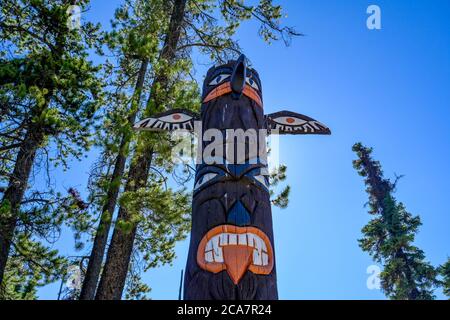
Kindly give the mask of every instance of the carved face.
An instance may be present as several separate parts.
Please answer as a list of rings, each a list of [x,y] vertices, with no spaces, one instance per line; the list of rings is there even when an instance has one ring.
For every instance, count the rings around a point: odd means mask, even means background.
[[[267,220],[271,220],[268,193],[268,184],[267,169],[262,163],[253,165],[204,165],[198,170],[194,194],[193,223],[204,230],[198,234],[203,236],[197,250],[197,263],[203,270],[216,273],[226,270],[233,283],[237,285],[247,270],[255,274],[270,274],[274,265],[273,252],[271,237],[272,231],[265,228],[268,224]],[[210,210],[214,205],[214,212]]]
[[[262,98],[262,86],[258,75],[256,71],[248,68],[244,68],[245,72],[238,72],[243,70],[235,67],[242,61],[233,61],[228,64],[213,68],[208,71],[203,87],[201,115],[203,128],[205,130],[212,128],[221,130],[230,129],[255,129],[264,128],[264,116]]]
[[[256,71],[245,66],[245,61],[241,61],[237,60],[221,66],[212,68],[208,71],[203,87],[203,95],[202,99],[204,104],[205,104],[226,94],[234,94],[236,99],[240,93],[253,100],[258,106],[263,107],[262,98],[262,86],[257,72]],[[241,70],[238,64],[243,64]]]

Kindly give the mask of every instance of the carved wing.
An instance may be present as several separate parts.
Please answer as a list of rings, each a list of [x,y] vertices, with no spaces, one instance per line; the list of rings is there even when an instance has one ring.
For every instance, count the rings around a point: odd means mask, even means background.
[[[267,129],[269,133],[274,134],[320,134],[327,135],[331,134],[330,129],[326,126],[318,121],[307,116],[293,112],[287,111],[282,111],[274,113],[265,116],[266,120]]]
[[[190,111],[182,109],[174,109],[159,114],[149,118],[144,119],[134,124],[133,128],[136,130],[159,131],[164,131],[183,130],[194,131],[194,121],[198,119],[198,116],[194,113]]]

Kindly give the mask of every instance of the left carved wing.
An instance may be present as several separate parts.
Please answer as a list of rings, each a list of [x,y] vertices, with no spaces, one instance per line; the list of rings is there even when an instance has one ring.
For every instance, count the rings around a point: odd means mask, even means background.
[[[181,130],[194,131],[194,122],[198,117],[196,114],[190,111],[182,109],[174,109],[159,114],[149,118],[144,119],[134,124],[133,128],[136,130],[159,131],[166,131]]]
[[[267,128],[269,133],[276,134],[320,134],[327,135],[331,134],[330,129],[326,126],[318,121],[307,116],[293,112],[287,111],[281,111],[279,112],[273,113],[265,116]]]

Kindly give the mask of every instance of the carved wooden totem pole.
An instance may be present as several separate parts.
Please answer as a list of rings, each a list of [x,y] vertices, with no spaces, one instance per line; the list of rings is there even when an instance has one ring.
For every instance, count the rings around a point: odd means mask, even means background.
[[[256,71],[247,67],[245,55],[241,55],[239,59],[220,66],[213,67],[208,71],[203,87],[202,104],[200,116],[184,110],[172,110],[136,123],[135,128],[139,130],[169,131],[182,130],[194,131],[194,127],[202,139],[199,139],[199,152],[193,193],[191,238],[185,276],[184,299],[225,299],[236,300],[265,299],[270,300],[278,298],[276,279],[275,257],[265,139],[266,134],[330,134],[330,130],[318,121],[297,113],[285,111],[264,115],[261,82]]]

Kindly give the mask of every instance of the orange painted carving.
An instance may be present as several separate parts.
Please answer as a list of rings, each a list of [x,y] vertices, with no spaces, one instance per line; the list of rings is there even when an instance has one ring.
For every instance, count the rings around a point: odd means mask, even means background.
[[[218,97],[228,93],[231,93],[232,91],[230,84],[230,82],[225,82],[212,90],[205,98],[202,103],[206,103]]]
[[[197,251],[197,263],[205,271],[216,273],[226,270],[233,282],[237,285],[247,270],[255,274],[267,275],[271,273],[274,264],[273,251],[270,241],[266,234],[257,228],[253,227],[241,227],[230,225],[222,225],[212,229],[204,236],[199,245]]]
[[[204,98],[203,103],[206,103],[221,96],[232,92],[230,82],[224,82],[224,83],[215,88]],[[263,108],[263,104],[260,96],[256,91],[256,90],[251,87],[247,85],[246,85],[243,90],[243,94],[251,99],[257,103],[257,105]]]

